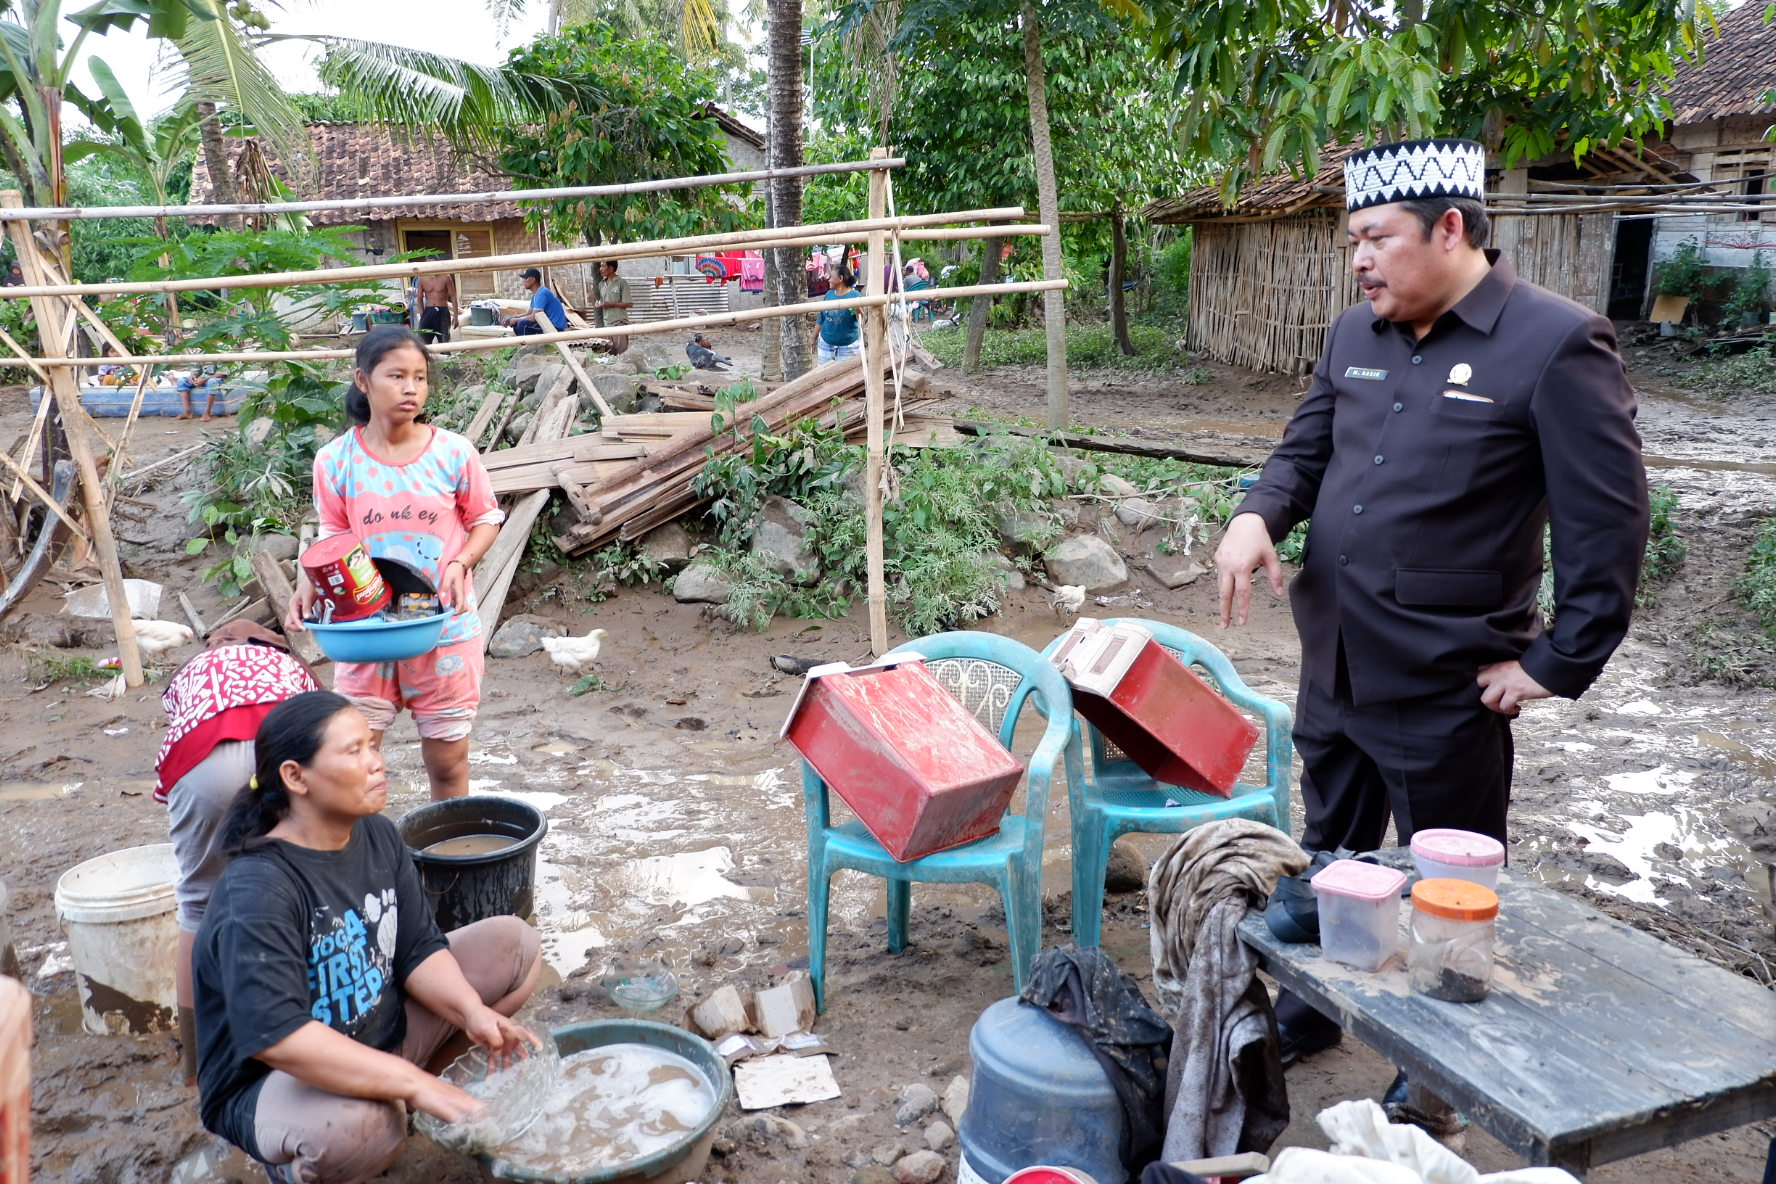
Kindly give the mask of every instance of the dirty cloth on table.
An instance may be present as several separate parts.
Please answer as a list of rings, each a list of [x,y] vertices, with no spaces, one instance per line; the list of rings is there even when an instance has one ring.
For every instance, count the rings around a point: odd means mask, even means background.
[[[1309,857],[1281,830],[1248,820],[1231,819],[1209,823],[1185,833],[1151,869],[1148,885],[1154,986],[1163,1012],[1175,1028],[1165,1095],[1167,1117],[1162,1159],[1172,1162],[1250,1151],[1265,1152],[1287,1126],[1289,1112],[1274,1015],[1266,989],[1256,978],[1257,954],[1239,940],[1236,928],[1251,907],[1261,907],[1280,877],[1304,868]]]
[[[1044,1008],[1063,1022],[1080,1030],[1119,1097],[1125,1120],[1120,1156],[1131,1177],[1158,1155],[1164,1132],[1164,1098],[1167,1049],[1173,1038],[1171,1027],[1149,1007],[1138,986],[1099,948],[1068,945],[1043,951],[1034,961],[1020,998],[1026,1003]]]

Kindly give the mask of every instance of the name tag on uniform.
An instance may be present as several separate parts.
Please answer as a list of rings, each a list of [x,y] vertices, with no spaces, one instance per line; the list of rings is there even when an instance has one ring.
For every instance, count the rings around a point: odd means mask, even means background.
[[[1343,377],[1373,381],[1382,381],[1387,378],[1389,371],[1385,369],[1378,369],[1350,366],[1344,373]]]

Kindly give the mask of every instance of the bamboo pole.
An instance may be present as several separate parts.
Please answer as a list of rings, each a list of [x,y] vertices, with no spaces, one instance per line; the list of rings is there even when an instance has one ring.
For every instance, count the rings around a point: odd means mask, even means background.
[[[21,208],[16,211],[0,211],[0,220],[77,220],[81,219],[195,217],[210,214],[245,215],[280,215],[311,212],[367,210],[412,205],[476,204],[509,201],[535,201],[582,197],[615,196],[767,180],[780,177],[823,175],[865,171],[879,167],[900,168],[908,162],[903,158],[893,158],[880,167],[873,162],[843,162],[603,185],[495,191],[264,203],[192,204],[175,206],[63,207]]]
[[[808,238],[831,242],[848,233],[862,237],[875,228],[898,231],[963,222],[1005,222],[1025,217],[1023,207],[1004,207],[946,213],[901,216],[880,227],[856,220],[795,227],[792,234],[770,228],[667,239],[474,258],[408,262],[258,274],[98,284],[59,284],[0,287],[0,298],[82,295],[100,292],[113,295],[154,294],[181,291],[210,291],[218,288],[275,287],[380,279],[405,279],[434,274],[464,274],[586,262],[670,255],[707,253],[713,249],[777,244],[778,240]]]
[[[76,372],[70,367],[51,367],[48,384],[56,401],[71,452],[79,474],[80,491],[87,512],[89,529],[106,588],[125,685],[132,689],[142,686],[145,678],[121,568],[93,450],[90,419],[80,401]],[[5,224],[27,282],[43,280],[45,264],[27,222],[16,221]],[[47,333],[60,323],[54,301],[40,297],[31,302],[40,327]],[[0,191],[0,207],[21,208],[22,196],[18,190]],[[66,312],[69,323],[75,319],[71,309]]]
[[[0,452],[0,462],[16,476],[18,483],[36,497],[65,524],[72,533],[83,541],[90,541],[86,531],[79,526],[38,482],[7,453]]]
[[[611,328],[571,329],[553,333],[456,341],[427,347],[430,354],[477,352],[523,345],[548,345],[558,342],[575,342],[619,336],[634,336],[720,326],[764,318],[807,315],[834,308],[863,308],[892,303],[910,303],[984,295],[1003,295],[1067,287],[1067,280],[1058,279],[987,285],[970,285],[851,297],[834,301],[811,301],[792,305],[702,315],[655,322],[636,322]],[[82,368],[114,363],[164,365],[182,365],[220,363],[262,363],[353,358],[356,349],[339,349],[152,355],[128,355],[106,358],[53,357],[39,358],[0,358],[0,367],[42,365]]]
[[[888,650],[886,610],[883,505],[884,434],[881,420],[885,397],[882,367],[886,333],[886,301],[864,311],[863,345],[866,425],[866,470],[864,486],[866,532],[867,601],[872,654],[880,656]],[[869,220],[882,220],[886,206],[886,169],[869,173],[867,207]],[[870,283],[883,283],[884,233],[878,229],[869,235],[866,267]],[[887,149],[880,146],[871,150],[871,159],[886,159]]]

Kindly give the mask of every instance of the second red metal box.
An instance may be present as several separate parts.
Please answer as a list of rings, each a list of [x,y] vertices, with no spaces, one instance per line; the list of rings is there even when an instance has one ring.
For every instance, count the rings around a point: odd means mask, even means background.
[[[897,654],[869,666],[851,668],[839,663],[810,672],[782,732],[894,859],[904,862],[994,834],[1024,769],[1022,764],[932,675],[918,655]]]
[[[1082,617],[1064,639],[1050,659],[1072,686],[1075,709],[1156,781],[1228,797],[1258,736],[1258,729],[1211,686],[1157,642],[1149,631],[1128,622],[1114,625]]]

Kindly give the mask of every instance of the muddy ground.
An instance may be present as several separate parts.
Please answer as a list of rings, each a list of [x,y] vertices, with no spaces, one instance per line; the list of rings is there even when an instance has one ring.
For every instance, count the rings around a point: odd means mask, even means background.
[[[862,621],[776,621],[767,633],[735,632],[658,592],[626,590],[590,606],[554,585],[511,605],[571,627],[608,629],[601,690],[573,699],[542,655],[491,663],[472,757],[476,790],[521,795],[548,812],[538,911],[552,973],[522,1016],[540,1027],[621,1014],[597,982],[611,955],[647,949],[671,962],[691,1000],[725,982],[756,988],[806,961],[800,765],[776,735],[799,681],[774,672],[771,654],[858,660],[868,652]],[[1696,679],[1689,653],[1696,626],[1724,614],[1756,522],[1776,501],[1776,400],[1738,395],[1717,402],[1672,389],[1651,372],[1663,355],[1633,358],[1653,479],[1674,490],[1690,556],[1584,700],[1533,704],[1519,723],[1513,866],[1767,984],[1776,960],[1769,878],[1776,859],[1776,710],[1767,691],[1742,692]],[[153,687],[105,703],[73,681],[48,682],[45,657],[106,656],[102,630],[72,650],[47,586],[8,626],[15,640],[0,651],[0,867],[11,895],[10,920],[36,1001],[32,1131],[35,1179],[125,1183],[259,1180],[249,1163],[199,1130],[172,1039],[84,1036],[51,893],[59,873],[92,855],[165,838],[164,810],[148,796],[163,719]],[[1001,909],[985,888],[918,889],[908,951],[887,955],[879,884],[848,874],[836,880],[824,1034],[833,1045],[842,1099],[782,1111],[729,1128],[704,1179],[735,1184],[890,1179],[881,1162],[925,1143],[920,1127],[896,1128],[893,1103],[903,1085],[920,1080],[939,1090],[967,1070],[967,1032],[983,1006],[1011,991]],[[1285,423],[1301,384],[1209,365],[1210,381],[1188,386],[1171,376],[1076,375],[1073,410],[1078,423],[1260,458]],[[1658,1179],[1690,1184],[1756,1180],[1776,1124],[1764,1122],[1597,1169],[1596,1184]],[[176,497],[190,475],[168,474],[121,525],[130,572],[183,588],[212,620],[223,605],[182,552],[187,529]],[[1378,1096],[1393,1073],[1382,1059],[1350,1042],[1290,1071],[1294,1124],[1278,1145],[1325,1145],[1312,1117],[1339,1099]],[[1258,690],[1291,698],[1299,651],[1285,606],[1262,597],[1250,626],[1215,637]],[[1041,417],[1041,374],[1009,369],[961,384],[939,409]],[[1067,807],[1058,786],[1045,871],[1046,945],[1068,940]],[[1103,944],[1143,981],[1149,969],[1142,894],[1110,896]],[[1136,576],[1153,615],[1212,634],[1215,592],[1207,579],[1169,593]],[[388,1179],[405,1184],[470,1184],[478,1169],[415,1138]],[[1040,647],[1065,626],[1034,587],[982,625]],[[390,735],[393,816],[426,798],[415,738],[405,720]],[[204,425],[153,420],[136,429],[135,462],[148,463],[197,441]],[[1515,1165],[1512,1153],[1471,1131],[1466,1154],[1488,1171]],[[0,444],[29,423],[15,390],[0,405]],[[1136,838],[1138,853],[1157,856],[1165,838]]]

